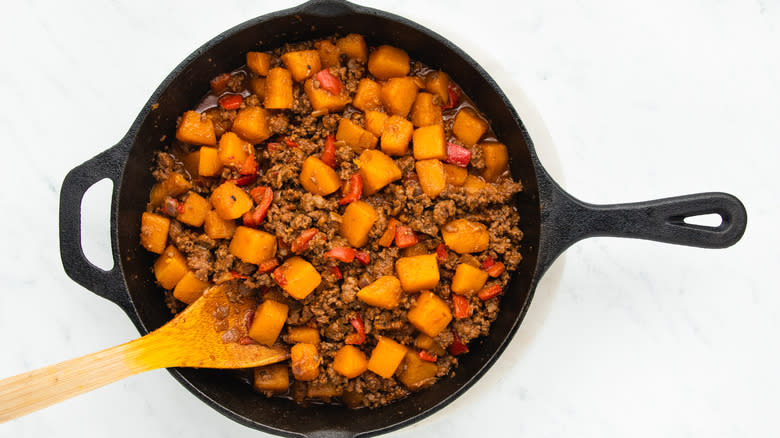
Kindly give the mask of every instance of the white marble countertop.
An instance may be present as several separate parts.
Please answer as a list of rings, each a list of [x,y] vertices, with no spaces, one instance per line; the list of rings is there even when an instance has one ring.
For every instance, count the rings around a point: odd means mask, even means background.
[[[437,31],[465,49],[491,72],[528,120],[535,118],[534,103],[549,132],[549,143],[541,123],[532,123],[542,161],[573,195],[594,203],[637,201],[703,191],[725,191],[738,195],[747,207],[750,222],[742,242],[727,250],[706,250],[619,239],[592,239],[573,246],[542,282],[522,328],[496,366],[464,396],[437,414],[391,436],[666,437],[701,436],[718,437],[777,436],[780,432],[776,417],[780,391],[780,289],[775,275],[780,264],[780,199],[777,180],[780,107],[780,3],[775,1],[721,0],[638,2],[607,0],[436,2],[382,0],[371,4],[407,17]],[[0,226],[7,241],[0,255],[0,377],[8,376],[131,340],[138,334],[120,309],[75,284],[64,274],[58,254],[58,189],[67,171],[120,139],[159,82],[189,53],[221,31],[254,16],[293,5],[295,1],[256,2],[50,1],[10,2],[0,16],[0,94],[6,99],[0,110],[0,136],[4,168],[0,175]],[[235,437],[264,435],[228,420],[192,396],[163,370],[139,375],[0,426],[0,436]],[[91,191],[85,205],[84,246],[95,261],[108,263],[108,182]]]

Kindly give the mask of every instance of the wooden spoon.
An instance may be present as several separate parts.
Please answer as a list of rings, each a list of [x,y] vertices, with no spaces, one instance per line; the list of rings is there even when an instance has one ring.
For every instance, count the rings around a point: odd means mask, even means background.
[[[253,298],[243,298],[231,303],[223,286],[213,286],[198,299],[164,326],[136,340],[98,352],[5,379],[0,381],[0,423],[5,422],[132,375],[159,368],[174,367],[218,368],[223,369],[255,367],[280,362],[290,357],[286,349],[268,347],[252,343],[246,343],[249,320],[258,303]],[[245,342],[234,342],[240,339]]]

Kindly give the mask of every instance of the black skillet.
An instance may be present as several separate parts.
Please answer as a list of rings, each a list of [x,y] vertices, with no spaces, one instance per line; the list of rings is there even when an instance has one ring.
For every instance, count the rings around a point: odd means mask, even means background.
[[[512,174],[523,182],[526,190],[516,201],[524,229],[523,261],[501,301],[501,311],[488,336],[470,343],[470,354],[463,356],[455,376],[391,405],[371,411],[362,410],[345,415],[344,408],[333,406],[302,407],[284,399],[265,399],[237,379],[215,370],[171,369],[174,378],[209,405],[235,421],[266,432],[290,436],[343,437],[379,434],[416,422],[447,405],[477,381],[497,359],[519,327],[541,276],[561,252],[577,241],[592,236],[631,237],[705,248],[725,248],[739,241],[746,227],[747,214],[739,200],[725,193],[703,193],[640,203],[600,206],[584,203],[570,196],[554,182],[539,162],[531,140],[513,107],[493,80],[472,58],[443,37],[415,23],[392,14],[336,0],[313,0],[303,5],[250,20],[227,31],[200,47],[170,73],[150,98],[122,141],[72,170],[63,181],[60,203],[60,250],[65,271],[77,283],[120,306],[144,335],[171,319],[150,270],[154,257],[139,245],[140,214],[144,209],[153,180],[149,171],[154,151],[163,146],[162,137],[172,138],[177,116],[198,103],[210,78],[243,64],[246,51],[271,49],[291,41],[308,40],[332,34],[354,32],[366,35],[370,43],[389,43],[405,49],[412,58],[448,72],[489,119],[498,137],[510,148]],[[103,178],[112,179],[111,238],[114,267],[106,272],[86,260],[81,245],[81,201],[86,189]],[[716,227],[686,224],[683,218],[710,213],[721,215],[722,223]]]

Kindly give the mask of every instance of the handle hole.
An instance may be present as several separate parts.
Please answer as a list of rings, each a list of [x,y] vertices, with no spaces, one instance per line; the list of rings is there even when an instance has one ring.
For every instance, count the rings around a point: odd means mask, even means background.
[[[723,223],[723,217],[715,212],[710,214],[706,214],[684,217],[683,220],[684,224],[703,226],[707,227],[716,228],[720,227]]]
[[[111,201],[113,189],[112,179],[106,178],[97,182],[86,191],[82,199],[81,208],[81,244],[86,258],[93,264],[102,269],[107,271],[112,269],[114,265],[111,246],[110,233],[110,223]]]

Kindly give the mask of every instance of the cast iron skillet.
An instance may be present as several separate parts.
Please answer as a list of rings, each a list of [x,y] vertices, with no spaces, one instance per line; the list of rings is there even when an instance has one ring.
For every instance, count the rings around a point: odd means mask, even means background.
[[[740,240],[748,220],[743,205],[735,197],[722,193],[705,193],[639,203],[601,206],[584,203],[567,194],[551,179],[536,156],[532,141],[509,101],[489,75],[474,60],[443,37],[402,17],[336,0],[313,0],[303,5],[250,20],[219,35],[195,51],[162,82],[119,143],[72,170],[63,181],[60,202],[60,253],[66,273],[78,283],[121,307],[143,335],[159,327],[171,318],[150,270],[154,257],[139,245],[140,218],[153,182],[150,168],[154,151],[162,146],[161,137],[173,138],[176,118],[199,101],[210,78],[243,64],[246,51],[273,48],[290,41],[307,40],[335,33],[357,32],[366,36],[370,43],[390,43],[405,49],[412,58],[448,72],[489,119],[499,138],[510,148],[512,174],[523,182],[525,190],[517,199],[524,236],[522,262],[501,301],[501,311],[488,336],[470,343],[471,353],[462,357],[456,375],[390,406],[345,416],[343,408],[335,406],[299,406],[291,401],[261,397],[247,385],[219,370],[171,369],[174,378],[210,406],[239,423],[268,432],[290,436],[345,437],[383,433],[416,422],[452,402],[486,372],[502,352],[523,320],[540,277],[561,252],[578,240],[593,236],[631,237],[706,248],[725,248]],[[111,212],[111,240],[114,265],[110,271],[101,270],[86,259],[81,246],[81,201],[85,190],[104,177],[113,181]],[[714,228],[683,223],[685,217],[714,213],[722,216],[722,224]]]

